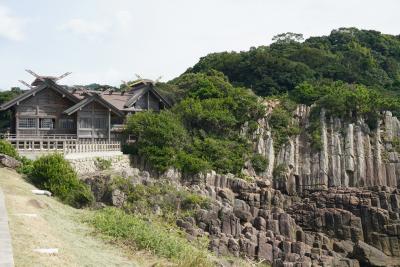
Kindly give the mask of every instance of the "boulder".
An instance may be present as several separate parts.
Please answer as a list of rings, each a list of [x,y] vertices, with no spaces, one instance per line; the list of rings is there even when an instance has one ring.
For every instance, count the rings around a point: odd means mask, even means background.
[[[112,200],[112,205],[120,208],[121,207],[124,205],[126,198],[126,197],[125,193],[118,189],[116,189],[112,191],[111,202]]]
[[[7,155],[3,154],[0,153],[0,166],[2,166],[10,168],[15,169],[21,166],[21,163],[19,161],[12,157]]]
[[[360,262],[361,266],[383,266],[388,266],[389,259],[388,258],[383,252],[373,247],[362,241],[358,241],[354,247],[353,249],[352,256]]]

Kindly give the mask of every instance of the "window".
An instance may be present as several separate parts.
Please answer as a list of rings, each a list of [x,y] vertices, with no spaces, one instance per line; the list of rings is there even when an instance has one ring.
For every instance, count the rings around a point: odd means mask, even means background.
[[[92,119],[90,118],[81,117],[79,120],[79,127],[82,128],[92,128]]]
[[[106,118],[94,118],[94,128],[100,129],[104,129],[107,128]]]
[[[36,118],[20,118],[19,121],[19,128],[36,128]]]
[[[40,120],[40,128],[47,129],[54,129],[55,121],[55,119],[49,118],[42,118],[38,119]]]
[[[59,120],[59,127],[62,129],[73,129],[75,128],[75,124],[74,119],[70,118],[62,118],[60,119]]]

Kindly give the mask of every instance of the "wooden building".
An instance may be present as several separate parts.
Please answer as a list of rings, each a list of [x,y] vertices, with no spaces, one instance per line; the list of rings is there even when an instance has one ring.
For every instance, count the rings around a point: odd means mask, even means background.
[[[13,115],[11,124],[10,135],[16,138],[41,138],[61,136],[79,140],[92,139],[102,139],[109,140],[117,137],[117,133],[125,121],[127,115],[142,111],[149,110],[159,111],[170,106],[168,102],[157,92],[152,81],[148,80],[142,80],[130,86],[129,90],[123,92],[108,90],[101,92],[77,88],[70,90],[56,83],[56,78],[40,76],[33,82],[30,90],[0,106],[0,111],[11,110]]]

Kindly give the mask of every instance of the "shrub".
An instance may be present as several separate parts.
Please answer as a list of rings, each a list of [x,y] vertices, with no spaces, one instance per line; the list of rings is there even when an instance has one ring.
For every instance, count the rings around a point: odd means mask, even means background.
[[[96,160],[96,166],[101,170],[106,170],[110,168],[111,166],[111,160],[104,159],[99,157],[97,157]]]
[[[310,123],[307,132],[308,137],[311,142],[311,148],[317,151],[321,151],[323,146],[322,141],[321,134],[322,136],[322,128],[320,118],[320,108],[318,107],[314,107],[311,109],[310,116],[310,120],[309,118]]]
[[[265,171],[267,167],[268,163],[268,161],[264,156],[257,153],[256,155],[255,153],[251,159],[251,162],[254,169],[257,173],[259,173]]]
[[[282,181],[284,178],[286,170],[286,166],[284,164],[280,164],[276,166],[273,171],[273,177],[274,181]]]
[[[128,202],[126,208],[131,211],[146,214],[156,206],[160,207],[164,214],[175,219],[178,217],[178,213],[183,212],[187,214],[193,212],[199,206],[202,208],[207,208],[210,202],[208,198],[190,192],[185,190],[179,190],[175,187],[163,181],[158,182],[152,185],[145,185],[141,184],[133,185],[126,179],[119,177],[114,177],[112,184],[112,188],[117,188],[125,193]]]
[[[30,176],[33,170],[33,161],[23,156],[20,156],[19,159],[22,163],[21,166],[16,170],[20,173],[25,174],[25,175]]]
[[[18,154],[16,150],[12,144],[5,140],[0,140],[0,153],[10,156],[14,158],[18,158]]]
[[[171,166],[176,166],[176,156],[180,150],[182,150],[188,139],[188,135],[186,130],[180,120],[174,114],[169,111],[163,111],[159,113],[147,112],[142,112],[128,118],[128,127],[129,134],[133,135],[136,140],[133,151],[137,151],[137,154],[143,157],[158,171],[163,172]]]
[[[197,205],[198,206],[202,208],[209,208],[207,207],[211,204],[210,203],[209,199],[200,195],[187,192],[183,192],[182,197],[182,206],[181,204],[182,209],[187,210],[195,209]]]
[[[274,139],[274,147],[276,150],[280,149],[282,145],[288,142],[290,137],[300,134],[300,129],[298,123],[293,121],[292,118],[293,107],[296,107],[292,101],[288,101],[287,97],[283,97],[279,100],[281,101],[280,106],[276,107],[272,112],[268,121],[271,128],[272,135]]]
[[[195,155],[199,157],[208,161],[213,168],[215,170],[222,173],[226,173],[230,172],[239,174],[244,165],[245,160],[245,156],[249,153],[249,147],[246,140],[234,140],[220,139],[208,137],[203,140],[199,138],[194,140],[193,150]]]
[[[37,187],[51,191],[56,196],[63,202],[75,207],[82,207],[90,204],[94,198],[89,188],[83,182],[79,180],[75,172],[67,161],[59,154],[53,154],[51,155],[42,156],[33,162],[33,169],[29,177],[32,183],[36,185]]]
[[[178,154],[178,161],[179,169],[181,169],[184,174],[194,174],[202,172],[204,172],[211,169],[211,164],[205,160],[202,159],[192,154],[187,153],[183,151]]]
[[[94,226],[97,231],[122,243],[132,245],[139,249],[144,249],[152,251],[157,255],[168,258],[182,266],[213,266],[212,262],[207,257],[208,253],[204,247],[197,248],[188,241],[178,230],[171,227],[166,227],[161,224],[154,221],[150,222],[146,219],[134,214],[127,214],[122,210],[114,208],[106,208],[97,212],[91,217],[86,220],[89,223]]]

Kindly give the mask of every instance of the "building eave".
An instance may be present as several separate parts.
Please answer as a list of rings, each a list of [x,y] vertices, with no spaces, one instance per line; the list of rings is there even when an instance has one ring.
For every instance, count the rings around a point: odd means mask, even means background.
[[[22,94],[7,102],[2,104],[0,107],[0,111],[3,111],[8,109],[14,106],[14,105],[18,105],[23,101],[24,101],[30,97],[35,95],[37,93],[47,88],[49,88],[56,91],[62,95],[62,96],[67,98],[71,100],[71,101],[75,103],[79,102],[79,99],[73,95],[67,90],[58,85],[54,82],[46,82],[46,83],[39,85],[32,89]]]
[[[93,102],[96,102],[100,104],[116,114],[117,115],[123,118],[124,114],[124,113],[114,106],[107,101],[102,98],[99,95],[96,94],[84,99],[77,103],[73,106],[67,109],[62,113],[69,115],[70,115],[76,112],[87,105]]]

